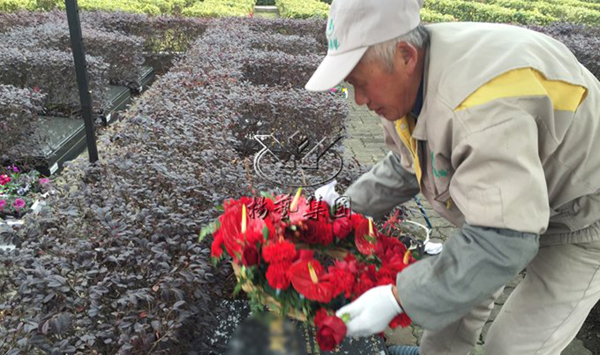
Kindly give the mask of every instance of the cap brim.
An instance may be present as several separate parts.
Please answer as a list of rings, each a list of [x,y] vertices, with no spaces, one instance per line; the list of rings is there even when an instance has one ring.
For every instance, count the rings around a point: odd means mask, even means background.
[[[369,47],[363,47],[342,54],[332,55],[327,55],[305,86],[305,89],[309,91],[326,91],[334,87],[346,78],[358,63]]]

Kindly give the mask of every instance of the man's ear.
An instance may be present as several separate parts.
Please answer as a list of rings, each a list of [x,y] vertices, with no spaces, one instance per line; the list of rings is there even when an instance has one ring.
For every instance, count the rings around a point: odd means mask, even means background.
[[[399,42],[396,46],[396,64],[400,64],[404,68],[412,72],[416,68],[418,60],[419,54],[418,49],[410,43],[406,42]],[[400,63],[397,62],[400,61]]]

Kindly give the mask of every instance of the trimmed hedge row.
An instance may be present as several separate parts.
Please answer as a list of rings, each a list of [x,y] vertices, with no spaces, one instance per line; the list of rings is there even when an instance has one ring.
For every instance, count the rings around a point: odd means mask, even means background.
[[[327,50],[327,39],[325,34],[326,26],[326,20],[322,18],[316,18],[300,20],[283,18],[277,19],[267,20],[259,18],[254,18],[248,25],[250,30],[257,33],[253,34],[255,35],[263,33],[272,34],[276,34],[286,36],[312,37],[322,47],[318,48],[318,53],[325,53]]]
[[[304,19],[314,17],[328,18],[329,5],[318,0],[276,0],[276,3],[279,8],[280,16],[286,18]]]
[[[321,55],[296,55],[279,52],[257,52],[245,60],[242,69],[244,79],[250,81],[253,85],[284,86],[290,86],[298,89],[302,89],[312,74],[318,66],[322,59]]]
[[[325,46],[321,43],[317,42],[313,37],[307,36],[288,35],[256,32],[250,39],[250,46],[254,49],[266,51],[279,51],[293,55],[305,55],[317,53],[324,55]]]
[[[456,17],[455,19],[454,16],[440,13],[434,10],[433,10],[426,8],[422,8],[420,12],[421,18],[421,20],[425,23],[448,22],[456,21]]]
[[[26,48],[19,48],[16,43],[5,41],[0,44],[0,83],[11,85],[21,88],[36,88],[45,94],[44,105],[51,114],[55,109],[62,112],[77,111],[80,106],[80,101],[72,55],[55,50],[30,50]],[[94,103],[97,110],[104,108],[109,81],[108,76],[108,66],[99,58],[88,56],[86,57],[90,91],[93,91]]]
[[[138,81],[144,61],[144,38],[112,32],[108,32],[83,26],[82,32],[85,43],[86,55],[102,59],[108,66],[108,78],[111,84],[127,86],[134,88],[140,87]],[[48,23],[32,27],[19,28],[0,36],[2,40],[20,47],[36,52],[43,48],[65,52],[70,52],[71,44],[69,30],[66,23]]]
[[[66,22],[66,13],[54,11],[44,12],[16,11],[18,12],[0,12],[0,33],[13,30],[17,27],[26,26],[33,26],[56,21],[62,21]]]
[[[120,11],[132,13],[152,15],[169,14],[183,14],[189,16],[203,16],[213,17],[236,16],[247,16],[253,12],[254,4],[254,0],[242,0],[238,1],[230,0],[207,0],[203,1],[193,0],[79,0],[78,5],[81,10],[94,11],[106,11],[111,12]],[[0,2],[0,11],[11,12],[22,10],[46,10],[59,9],[64,10],[66,6],[64,0],[4,0]],[[247,4],[252,3],[251,7]]]
[[[34,128],[38,120],[37,112],[41,111],[44,98],[44,94],[28,89],[22,89],[9,85],[0,85],[0,135],[3,137],[0,140],[0,162],[11,160],[15,157],[14,153],[24,148],[20,146],[23,136],[30,136],[34,133]]]
[[[439,13],[448,14],[460,21],[491,22],[504,23],[537,24],[547,24],[557,20],[556,18],[542,14],[536,11],[526,10],[518,10],[506,8],[497,5],[477,2],[457,0],[424,0],[424,6]]]
[[[150,16],[120,12],[116,13],[102,12],[82,12],[81,17],[82,23],[86,23],[92,28],[97,28],[111,32],[124,33],[128,35],[140,37],[145,39],[144,50],[147,52],[159,53],[157,52],[183,52],[188,49],[188,45],[205,31],[210,20],[193,18],[166,16]]]
[[[585,0],[544,0],[545,3],[554,4],[562,6],[568,6],[576,8],[586,8],[596,10],[600,10],[600,2],[596,0],[587,1]]]
[[[180,18],[163,16],[149,17],[145,15],[121,13],[82,12],[81,17],[88,64],[88,71],[95,109],[101,111],[106,107],[106,88],[109,83],[137,88],[142,65],[157,61],[164,63],[164,56],[168,59],[173,57],[172,51],[182,51],[196,38],[204,32],[208,23],[206,19]],[[13,85],[23,88],[37,87],[46,94],[44,102],[46,114],[68,115],[78,110],[80,104],[77,83],[75,79],[72,56],[70,52],[70,40],[65,13],[58,10],[44,13],[34,12],[0,13],[0,83]]]
[[[194,5],[183,10],[182,13],[184,16],[203,17],[216,17],[239,16],[243,17],[253,14],[254,10],[255,0],[205,0],[201,2],[198,2]]]
[[[577,0],[568,0],[564,2],[560,0],[537,1],[515,0],[487,0],[483,2],[475,0],[425,0],[421,14],[423,22],[468,21],[531,24],[547,24],[558,21],[565,21],[595,25],[600,24],[600,3],[584,2]],[[277,4],[280,10],[281,16],[291,18],[327,17],[329,5],[317,0],[277,0]]]
[[[557,21],[563,21],[575,23],[579,23],[596,25],[600,24],[600,9],[586,8],[578,5],[551,3],[544,1],[503,0],[488,0],[487,3],[497,5],[505,8],[514,9],[519,11],[523,10],[534,11],[553,17]]]
[[[237,198],[252,191],[273,190],[273,184],[254,174],[250,155],[256,148],[241,149],[245,142],[250,146],[246,122],[261,122],[260,133],[277,132],[280,127],[297,128],[304,132],[343,132],[343,118],[348,111],[344,99],[325,93],[312,93],[286,85],[257,86],[244,79],[246,60],[270,53],[272,60],[282,60],[293,53],[265,52],[251,48],[256,44],[251,27],[279,28],[283,22],[227,19],[215,21],[171,70],[157,81],[126,115],[125,119],[107,128],[99,143],[101,161],[92,166],[84,158],[73,161],[57,183],[58,193],[47,201],[47,206],[36,219],[28,217],[24,228],[4,237],[17,242],[18,251],[0,254],[0,310],[4,315],[0,322],[0,353],[40,351],[62,353],[86,352],[133,354],[177,353],[200,354],[225,354],[226,344],[214,340],[219,319],[226,319],[231,310],[222,307],[221,300],[230,296],[233,286],[230,267],[225,263],[217,269],[210,266],[209,241],[197,244],[199,228],[219,214],[213,207],[227,198]],[[348,161],[338,180],[345,187],[363,171]],[[314,22],[303,22],[292,29],[309,33]],[[313,63],[308,59],[302,63],[291,63],[288,70]],[[278,40],[277,36],[262,36],[269,42]],[[291,192],[295,189],[275,188],[281,192]],[[275,48],[277,43],[268,43],[265,48]]]

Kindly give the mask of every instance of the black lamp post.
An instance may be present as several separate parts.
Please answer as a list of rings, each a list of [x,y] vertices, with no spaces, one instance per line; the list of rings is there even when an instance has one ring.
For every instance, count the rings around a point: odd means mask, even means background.
[[[91,94],[89,87],[86,66],[84,47],[82,36],[77,0],[65,0],[68,21],[70,33],[71,43],[78,84],[83,116],[85,124],[86,138],[90,162],[93,163],[98,160],[98,155],[94,130],[94,122],[92,116],[92,105]]]

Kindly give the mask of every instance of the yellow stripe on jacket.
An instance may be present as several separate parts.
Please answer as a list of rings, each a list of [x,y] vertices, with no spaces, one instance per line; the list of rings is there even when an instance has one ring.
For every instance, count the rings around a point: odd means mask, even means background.
[[[551,99],[554,109],[574,112],[585,97],[586,93],[586,88],[579,86],[570,84],[566,82],[548,80],[539,72],[531,68],[514,69],[493,79],[479,88],[460,104],[455,110],[460,111],[475,106],[484,104],[500,98],[532,96],[547,96]]]
[[[415,118],[411,115],[407,115],[395,121],[396,130],[399,136],[405,145],[409,150],[413,159],[413,165],[417,179],[420,185],[422,173],[418,153],[418,147],[417,140],[412,137],[412,133],[414,129],[415,125]]]

